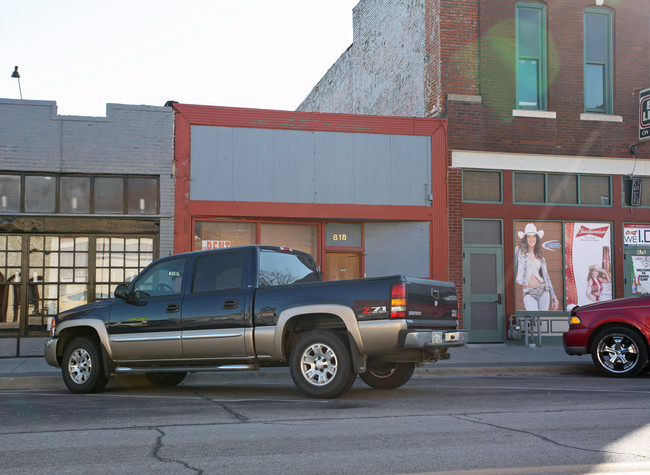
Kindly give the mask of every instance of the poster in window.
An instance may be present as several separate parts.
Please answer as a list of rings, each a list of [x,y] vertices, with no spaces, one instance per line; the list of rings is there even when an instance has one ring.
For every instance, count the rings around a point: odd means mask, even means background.
[[[650,256],[640,255],[632,256],[632,294],[635,295],[650,294]]]
[[[515,223],[515,244],[516,284],[516,310],[531,312],[561,310],[560,305],[563,300],[562,288],[562,223],[521,221]]]
[[[612,299],[611,258],[611,224],[597,223],[565,223],[565,250],[567,307],[568,311],[575,306]]]

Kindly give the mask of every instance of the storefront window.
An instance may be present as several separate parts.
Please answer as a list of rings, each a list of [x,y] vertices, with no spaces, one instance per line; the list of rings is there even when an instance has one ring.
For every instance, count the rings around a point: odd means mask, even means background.
[[[90,177],[61,177],[60,210],[63,213],[90,213]]]
[[[545,174],[525,173],[514,173],[514,184],[515,194],[514,201],[518,203],[545,203]]]
[[[548,199],[548,203],[571,204],[578,204],[577,185],[577,175],[549,174],[547,177]]]
[[[195,226],[194,250],[199,250],[212,249],[255,244],[256,242],[256,223],[196,221]]]
[[[476,202],[501,202],[501,172],[476,171],[464,170],[462,179],[463,181],[463,201]]]
[[[576,305],[583,305],[599,301],[609,300],[613,298],[611,258],[611,225],[607,223],[564,223],[564,249],[566,269],[566,306],[568,311]]]
[[[569,310],[575,306],[613,298],[611,238],[611,227],[610,223],[538,222],[515,222],[515,245],[516,285],[516,311],[558,311]]]
[[[610,194],[610,178],[607,176],[580,176],[580,204],[605,205],[611,205]]]
[[[260,244],[267,245],[271,245],[287,247],[307,252],[317,259],[317,226],[313,225],[283,224],[262,224],[260,229]]]
[[[129,282],[142,270],[153,261],[153,239],[136,237],[132,238],[110,237],[102,237],[96,239],[95,272],[95,298],[100,301],[111,297],[117,284],[124,282]]]
[[[20,236],[2,235],[0,238],[0,333],[5,332],[17,332],[19,323],[19,319],[21,308],[20,290],[21,274],[21,253],[22,245]]]
[[[563,310],[564,295],[563,288],[562,224],[547,222],[515,222],[515,241],[516,288],[516,311],[539,312]]]

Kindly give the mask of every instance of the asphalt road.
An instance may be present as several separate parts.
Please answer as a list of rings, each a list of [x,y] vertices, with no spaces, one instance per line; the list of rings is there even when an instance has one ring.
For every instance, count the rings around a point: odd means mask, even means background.
[[[347,395],[335,400],[314,400],[303,397],[293,386],[287,374],[280,372],[266,379],[243,378],[216,384],[214,379],[194,379],[176,388],[159,389],[149,386],[140,379],[128,380],[129,386],[113,385],[101,394],[73,395],[64,390],[0,391],[0,473],[248,473],[345,473],[364,474],[442,472],[491,474],[512,473],[650,473],[650,376],[622,380],[606,378],[592,374],[416,377],[401,389],[389,391],[372,390],[359,381]]]

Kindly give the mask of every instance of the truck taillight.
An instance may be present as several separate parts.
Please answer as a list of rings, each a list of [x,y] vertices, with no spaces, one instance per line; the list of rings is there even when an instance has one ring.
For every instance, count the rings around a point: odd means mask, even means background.
[[[390,318],[406,318],[407,314],[406,305],[407,300],[406,297],[406,283],[396,283],[391,286],[391,303]]]

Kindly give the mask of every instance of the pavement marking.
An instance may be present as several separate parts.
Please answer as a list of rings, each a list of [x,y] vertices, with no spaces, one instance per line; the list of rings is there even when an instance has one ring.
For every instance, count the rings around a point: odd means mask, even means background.
[[[633,463],[608,463],[584,465],[537,466],[533,467],[523,467],[479,469],[452,471],[428,472],[418,474],[420,475],[463,475],[467,474],[478,475],[543,474],[578,474],[582,475],[611,474],[650,473],[650,463],[645,462]]]

